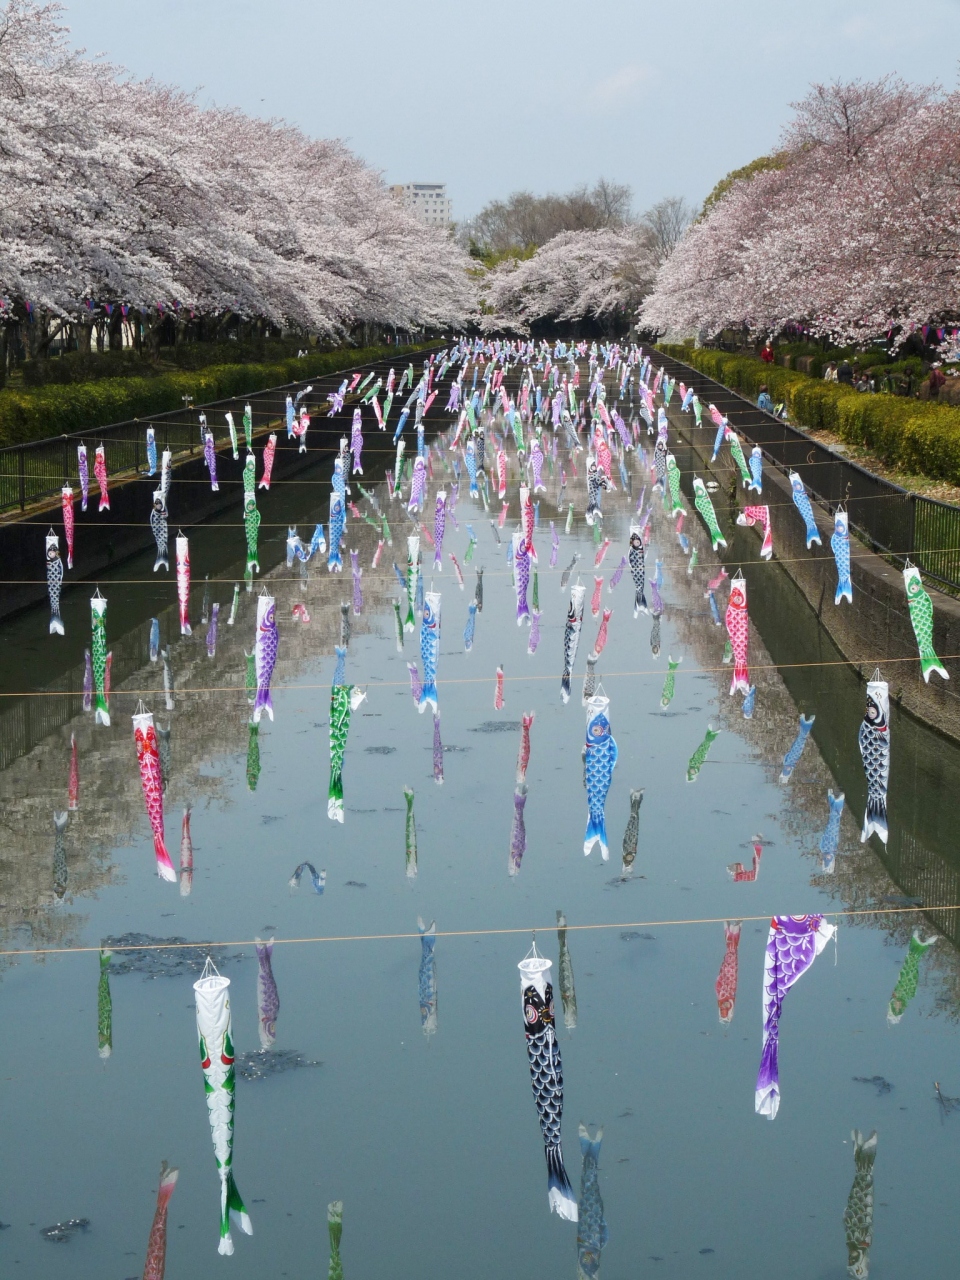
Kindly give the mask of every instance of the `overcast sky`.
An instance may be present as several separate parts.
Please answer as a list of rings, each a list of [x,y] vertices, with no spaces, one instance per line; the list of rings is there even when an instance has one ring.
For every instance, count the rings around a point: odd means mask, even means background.
[[[445,181],[458,219],[473,215],[488,201],[523,187],[542,194],[604,177],[631,185],[638,210],[674,193],[699,203],[721,176],[773,148],[790,107],[811,81],[899,74],[908,80],[957,85],[959,0],[929,0],[915,7],[891,0],[811,0],[791,5],[772,0],[658,0],[487,0],[478,4],[459,0],[352,0],[326,4],[300,0],[65,0],[75,43],[125,65],[138,76],[150,76],[198,92],[200,103],[236,106],[250,113],[285,118],[313,136],[340,137],[391,182]]]

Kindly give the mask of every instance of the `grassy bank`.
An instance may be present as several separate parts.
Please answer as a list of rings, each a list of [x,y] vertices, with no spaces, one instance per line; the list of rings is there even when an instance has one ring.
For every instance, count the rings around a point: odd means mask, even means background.
[[[264,363],[219,364],[195,370],[141,377],[123,376],[62,385],[0,390],[0,447],[78,431],[94,432],[102,425],[182,408],[184,396],[190,395],[196,405],[299,380],[315,378],[378,359],[391,359],[400,364],[422,347],[383,346],[363,349],[347,348]]]
[[[875,453],[885,464],[960,486],[960,408],[884,394],[867,394],[793,370],[766,364],[757,358],[708,349],[663,344],[664,353],[679,359],[719,382],[755,401],[761,384],[766,383],[774,401],[786,403],[792,421],[809,431],[828,430],[846,444]]]

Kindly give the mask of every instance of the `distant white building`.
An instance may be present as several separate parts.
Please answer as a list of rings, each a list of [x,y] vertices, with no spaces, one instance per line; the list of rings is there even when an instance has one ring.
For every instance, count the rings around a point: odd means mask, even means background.
[[[419,183],[408,183],[391,186],[391,192],[398,199],[422,222],[430,226],[445,227],[452,222],[452,202],[447,196],[445,184]]]

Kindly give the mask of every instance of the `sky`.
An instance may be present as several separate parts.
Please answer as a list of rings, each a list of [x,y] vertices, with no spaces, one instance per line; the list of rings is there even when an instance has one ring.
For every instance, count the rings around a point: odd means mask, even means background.
[[[474,5],[461,0],[360,0],[326,5],[299,0],[65,0],[74,42],[133,71],[197,92],[201,104],[237,107],[256,115],[283,118],[315,137],[339,137],[391,182],[446,182],[456,220],[474,216],[486,202],[525,188],[540,195],[605,178],[630,185],[638,212],[665,196],[680,195],[698,204],[724,174],[773,148],[795,102],[812,82],[898,74],[908,80],[957,87],[960,0],[930,0],[914,11],[897,0],[806,0],[802,5],[766,0],[686,0],[681,4],[630,0],[489,0]]]

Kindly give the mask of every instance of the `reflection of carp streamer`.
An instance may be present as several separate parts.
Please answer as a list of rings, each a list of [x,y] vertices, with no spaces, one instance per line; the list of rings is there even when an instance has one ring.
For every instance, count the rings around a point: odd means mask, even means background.
[[[435,921],[426,927],[422,918],[418,916],[418,930],[420,934],[422,951],[418,979],[420,1015],[424,1035],[429,1036],[437,1031],[437,982],[435,953],[436,927]]]
[[[911,938],[908,951],[901,968],[895,988],[889,1003],[887,1021],[892,1026],[899,1023],[910,1001],[916,996],[919,980],[919,963],[922,956],[937,940],[937,935],[924,939],[916,929]]]
[[[854,1145],[855,1175],[843,1216],[848,1250],[848,1274],[858,1280],[865,1280],[869,1273],[869,1255],[872,1242],[872,1235],[874,1200],[873,1191],[874,1184],[873,1171],[878,1139],[875,1130],[865,1141],[860,1130],[852,1130],[851,1137]]]
[[[578,1280],[595,1280],[599,1275],[601,1254],[609,1238],[609,1230],[605,1221],[598,1177],[598,1163],[603,1132],[602,1126],[597,1129],[595,1137],[591,1138],[589,1130],[580,1123],[579,1134],[582,1158],[581,1188],[578,1209]]]
[[[558,910],[556,914],[559,951],[559,964],[558,968],[565,1027],[569,1030],[575,1029],[577,1022],[577,1006],[572,963],[566,939],[566,921],[563,912]]]

